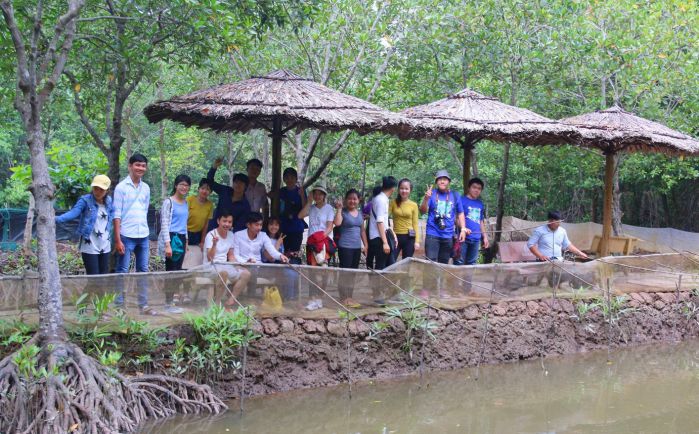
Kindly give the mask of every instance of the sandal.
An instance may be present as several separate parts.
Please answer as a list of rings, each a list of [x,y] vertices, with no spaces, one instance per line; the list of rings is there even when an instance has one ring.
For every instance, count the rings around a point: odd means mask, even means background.
[[[145,305],[140,309],[140,313],[141,315],[152,316],[159,316],[160,314],[158,311],[151,307],[147,305]]]
[[[346,298],[348,299],[343,300],[342,304],[346,307],[349,308],[354,308],[356,309],[361,307],[361,304],[357,302],[350,298]]]
[[[181,297],[182,304],[189,304],[192,302],[192,298],[187,294],[186,294]]]
[[[173,297],[172,304],[176,305],[180,304],[180,295],[178,294],[174,294]]]

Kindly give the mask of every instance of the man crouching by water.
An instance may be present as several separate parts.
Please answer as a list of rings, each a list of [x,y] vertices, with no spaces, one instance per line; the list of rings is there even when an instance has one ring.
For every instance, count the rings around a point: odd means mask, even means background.
[[[221,277],[224,282],[235,282],[232,291],[224,305],[227,310],[232,310],[236,303],[236,299],[246,286],[251,276],[249,270],[241,269],[229,264],[220,264],[227,262],[235,262],[234,248],[234,235],[231,231],[233,224],[233,216],[230,210],[224,209],[219,212],[217,219],[217,227],[206,234],[204,245],[204,265],[214,263],[215,270]],[[220,288],[217,281],[214,297],[214,302],[219,303],[221,302],[225,288]]]
[[[569,241],[566,230],[560,226],[561,220],[560,212],[556,211],[549,211],[548,216],[548,223],[535,229],[528,241],[527,245],[530,250],[536,257],[538,261],[563,260],[563,251],[567,250],[584,259],[588,259],[588,256],[577,248]]]

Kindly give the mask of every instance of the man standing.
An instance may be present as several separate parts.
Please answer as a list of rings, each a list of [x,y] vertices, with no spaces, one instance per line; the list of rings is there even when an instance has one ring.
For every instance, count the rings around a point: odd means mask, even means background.
[[[246,162],[246,167],[248,179],[248,184],[245,193],[246,198],[250,206],[251,211],[261,213],[265,219],[269,216],[269,206],[265,184],[257,181],[263,167],[262,163],[258,158],[254,158]]]
[[[483,181],[478,178],[472,178],[468,184],[466,195],[461,198],[462,207],[465,215],[466,237],[461,250],[463,263],[466,265],[474,265],[477,261],[482,241],[483,248],[487,249],[489,245],[487,234],[485,206],[480,198],[484,185]]]
[[[150,188],[142,179],[147,169],[147,158],[141,154],[137,153],[129,158],[128,167],[129,175],[117,185],[114,191],[114,234],[117,257],[116,273],[128,273],[132,252],[136,258],[136,272],[147,272],[149,264],[149,229],[147,221],[147,214],[150,201]],[[149,315],[158,315],[157,311],[148,306],[148,289],[146,280],[142,279],[138,285],[138,305],[142,314]],[[124,308],[124,289],[122,285],[115,300],[115,306]]]
[[[392,264],[391,257],[392,245],[395,250],[395,242],[393,232],[387,232],[389,220],[389,200],[397,186],[397,182],[395,178],[391,176],[387,176],[382,178],[382,183],[381,192],[372,199],[372,205],[369,220],[369,250],[375,259],[375,269],[381,270],[387,266]]]
[[[563,251],[567,250],[584,259],[588,259],[588,256],[577,248],[569,241],[566,230],[560,226],[561,220],[560,212],[551,210],[548,214],[548,223],[537,228],[533,232],[527,243],[528,248],[536,257],[538,261],[563,260]]]

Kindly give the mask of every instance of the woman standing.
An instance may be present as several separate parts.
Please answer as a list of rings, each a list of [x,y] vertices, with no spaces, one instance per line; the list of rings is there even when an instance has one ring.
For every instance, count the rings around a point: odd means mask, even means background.
[[[173,194],[163,202],[161,213],[161,230],[159,236],[159,252],[165,259],[165,265],[166,271],[181,271],[187,244],[187,224],[189,212],[189,208],[186,198],[191,185],[191,179],[186,175],[179,175],[175,178]],[[169,288],[166,281],[165,298],[165,312],[176,314],[182,313],[182,309],[176,306],[175,298],[178,288]]]
[[[112,231],[112,222],[114,211],[111,197],[106,196],[112,181],[105,175],[98,175],[93,178],[91,185],[92,192],[81,197],[71,210],[55,218],[56,223],[63,223],[80,218],[77,233],[80,237],[79,247],[87,275],[108,274],[109,258],[111,251],[111,242],[110,235]]]
[[[361,256],[361,252],[366,254],[368,244],[366,233],[363,229],[364,221],[362,213],[359,209],[359,192],[355,189],[349,189],[345,195],[345,200],[346,208],[343,209],[343,203],[339,199],[335,201],[336,212],[334,220],[334,225],[339,228],[338,254],[339,258],[339,266],[343,268],[358,269]],[[339,289],[341,302],[348,308],[358,308],[362,306],[352,299],[354,284],[348,279],[340,279]]]
[[[312,237],[316,238],[327,246],[327,239],[332,233],[333,228],[334,212],[332,206],[326,203],[327,191],[322,185],[317,185],[312,188],[311,192],[313,200],[307,202],[303,209],[299,212],[298,217],[302,219],[308,216],[309,220],[308,226],[309,242]],[[321,293],[316,289],[310,287],[309,292],[310,300],[306,307],[307,310],[316,310],[323,307]],[[321,287],[325,287],[327,282],[327,275],[324,274],[322,280]],[[308,254],[307,257],[313,256]]]
[[[420,235],[419,228],[419,212],[417,203],[410,200],[410,196],[412,189],[412,185],[410,179],[404,178],[399,181],[398,188],[398,197],[390,203],[389,213],[392,215],[394,231],[397,236],[397,245],[395,255],[397,261],[398,253],[401,253],[403,259],[413,256],[415,251],[419,246]]]

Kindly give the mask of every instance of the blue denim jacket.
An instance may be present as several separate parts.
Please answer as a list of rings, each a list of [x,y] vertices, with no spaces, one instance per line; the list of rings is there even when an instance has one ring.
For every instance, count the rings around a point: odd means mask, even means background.
[[[98,205],[91,193],[82,196],[71,210],[55,218],[56,223],[62,223],[74,220],[80,217],[80,222],[77,230],[77,234],[84,238],[88,239],[94,227],[97,218],[98,210]],[[112,222],[114,214],[114,209],[111,196],[105,196],[105,205],[108,216],[107,230],[112,231]]]

